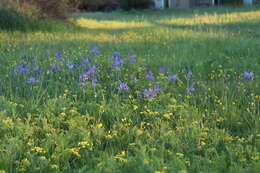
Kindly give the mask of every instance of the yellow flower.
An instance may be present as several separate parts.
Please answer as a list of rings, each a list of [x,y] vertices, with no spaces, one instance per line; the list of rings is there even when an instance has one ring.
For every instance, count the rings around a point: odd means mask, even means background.
[[[24,165],[26,167],[30,166],[30,161],[26,158],[21,161],[22,165]],[[1,173],[1,170],[0,172]]]
[[[90,143],[86,141],[81,141],[83,142],[79,142],[78,145],[83,148],[87,148],[92,146],[91,145]]]
[[[136,130],[136,135],[139,136],[143,134],[145,132],[143,130],[139,129]]]
[[[139,109],[138,108],[138,106],[134,105],[133,108],[135,110]]]
[[[58,165],[54,164],[52,164],[51,167],[53,169],[58,169],[60,167]]]
[[[9,127],[13,125],[13,122],[11,118],[10,120],[9,116],[7,119],[3,120],[3,123],[7,126]]]
[[[47,160],[47,158],[45,156],[41,156],[40,158],[39,156],[39,159],[45,161],[43,160]]]
[[[31,150],[39,153],[44,153],[45,152],[43,148],[39,147],[35,147]]]
[[[181,157],[185,156],[184,155],[183,153],[176,153],[176,156]]]
[[[80,158],[81,156],[79,152],[79,149],[77,148],[69,148],[71,149],[67,149],[67,151],[75,155],[76,157]]]
[[[165,113],[163,116],[166,118],[171,118],[173,114],[171,113]]]

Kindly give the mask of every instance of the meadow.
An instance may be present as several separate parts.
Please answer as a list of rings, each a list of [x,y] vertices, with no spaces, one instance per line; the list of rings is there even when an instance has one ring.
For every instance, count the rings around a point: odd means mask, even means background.
[[[252,7],[229,7],[194,9],[154,10],[124,12],[120,11],[109,13],[73,13],[69,22],[49,20],[41,22],[32,29],[23,32],[17,28],[11,31],[4,29],[0,30],[0,173],[47,172],[82,173],[102,172],[165,173],[259,173],[260,166],[260,14],[260,6]]]

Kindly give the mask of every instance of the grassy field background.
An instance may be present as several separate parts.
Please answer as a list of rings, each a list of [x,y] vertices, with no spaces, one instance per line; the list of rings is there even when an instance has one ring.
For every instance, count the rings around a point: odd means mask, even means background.
[[[24,31],[0,30],[0,172],[134,172],[206,172],[253,172],[258,173],[260,169],[260,43],[260,6],[252,7],[230,7],[181,10],[156,10],[103,13],[85,13],[73,14],[68,24],[62,21],[43,21],[32,30]],[[93,86],[87,81],[79,82],[80,76],[95,64],[97,68],[95,75],[90,77],[97,78],[97,84]],[[120,52],[125,64],[113,69],[113,52]],[[156,83],[163,90],[159,92],[153,91],[154,99],[141,94],[145,89],[152,88]],[[129,91],[121,91],[117,88],[121,81],[128,83]],[[90,62],[89,68],[83,68],[80,64],[87,56]],[[137,63],[128,63],[129,55],[137,55]],[[18,65],[25,65],[29,72],[17,72]],[[151,80],[146,78],[150,69],[155,78]],[[177,79],[171,82],[168,77],[174,74]],[[249,79],[244,72],[252,72],[253,76]],[[99,53],[93,54],[93,47],[98,47]],[[157,72],[160,67],[165,67],[166,72]],[[57,53],[62,53],[61,61],[56,57]],[[196,89],[191,93],[186,93],[189,88]],[[35,70],[34,66],[41,67],[40,72]],[[58,65],[60,69],[53,69],[53,65]],[[68,63],[74,65],[70,70]],[[192,71],[192,75],[186,73]],[[35,77],[35,81],[29,77]]]

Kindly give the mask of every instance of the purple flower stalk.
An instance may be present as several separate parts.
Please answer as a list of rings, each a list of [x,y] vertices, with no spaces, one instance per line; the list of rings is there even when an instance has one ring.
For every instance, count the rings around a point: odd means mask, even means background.
[[[118,59],[119,58],[120,60],[121,56],[120,52],[114,52],[113,56],[111,57],[114,59]]]
[[[81,82],[85,82],[89,80],[89,78],[90,80],[92,76],[93,78],[96,73],[96,66],[94,65],[88,69],[88,71],[83,73],[80,77],[79,81]],[[95,81],[94,82],[95,84]]]
[[[247,80],[253,80],[254,78],[254,73],[252,72],[244,72],[244,79]]]
[[[155,96],[154,92],[152,88],[148,88],[150,89],[146,89],[142,92],[142,96],[145,98],[151,99],[155,97]]]
[[[187,75],[190,79],[191,78],[193,74],[190,70],[189,72],[188,70]]]
[[[147,78],[145,79],[152,80],[154,79],[154,76],[152,72],[153,71],[148,71],[150,72],[147,72],[145,76]]]
[[[163,89],[161,87],[160,89],[158,84],[154,84],[156,85],[152,85],[154,86],[152,87],[154,91],[158,94],[160,94],[161,93]]]
[[[56,60],[60,61],[64,55],[63,53],[58,53],[55,55],[56,59]]]
[[[36,83],[36,78],[34,77],[29,77],[27,81],[28,84],[32,84]]]
[[[117,88],[118,90],[123,91],[128,91],[129,89],[128,85],[126,85],[128,84],[120,81],[119,82],[119,86]]]
[[[187,88],[186,92],[187,90],[187,94],[192,94],[195,90],[196,89],[192,86],[188,87],[190,88]]]
[[[114,69],[123,65],[124,62],[123,59],[122,59],[119,57],[118,57],[114,59],[114,62],[112,66],[112,69]]]
[[[96,47],[93,47],[91,51],[93,55],[99,55],[100,54],[99,49],[99,48],[95,46]]]
[[[177,77],[176,75],[172,74],[170,74],[167,78],[168,81],[174,83],[176,81]]]
[[[37,73],[41,73],[43,71],[41,67],[37,66],[33,66],[32,69],[33,71]]]
[[[97,82],[97,79],[95,78],[93,78],[91,82],[92,86],[96,86]]]
[[[85,68],[87,68],[88,67],[90,63],[88,58],[84,59],[83,59],[80,64]]]
[[[26,66],[28,65],[23,64],[22,65],[18,65],[17,68],[16,66],[14,70],[15,74],[20,74],[18,73],[23,74],[27,74],[29,71],[28,67]]]
[[[137,62],[136,58],[138,57],[135,55],[130,55],[129,57],[129,61],[130,63],[134,63]]]
[[[68,63],[66,65],[69,70],[73,69],[74,68],[74,64],[70,62],[66,62]]]
[[[164,74],[166,73],[166,71],[164,67],[160,67],[158,71],[159,73]]]

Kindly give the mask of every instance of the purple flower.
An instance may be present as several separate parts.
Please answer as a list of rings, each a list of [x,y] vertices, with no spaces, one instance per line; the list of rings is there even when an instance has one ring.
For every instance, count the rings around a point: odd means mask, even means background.
[[[123,59],[122,59],[119,57],[118,57],[114,59],[114,63],[112,65],[112,69],[114,69],[118,67],[123,65],[124,62]]]
[[[88,76],[87,72],[84,72],[80,77],[79,81],[83,83],[84,82],[86,82],[89,78],[89,74]]]
[[[87,68],[89,64],[90,63],[88,58],[85,58],[87,59],[83,59],[81,62],[81,65],[85,68]]]
[[[164,74],[166,73],[166,71],[164,67],[160,67],[158,71],[159,73]]]
[[[36,78],[34,77],[29,77],[27,81],[28,84],[32,84],[36,83]]]
[[[88,71],[83,73],[80,77],[79,81],[81,82],[85,82],[90,79],[91,79],[92,76],[93,78],[96,72],[96,66],[94,65],[88,69]]]
[[[51,65],[51,72],[54,73],[59,71],[60,67],[60,66],[56,64],[52,64],[54,65]]]
[[[137,62],[136,58],[138,57],[135,55],[130,55],[129,58],[129,62],[132,63]]]
[[[94,65],[88,69],[87,74],[90,75],[95,75],[96,71],[96,65]]]
[[[129,90],[129,88],[127,84],[128,83],[126,83],[119,81],[119,86],[116,88],[121,91],[125,91]]]
[[[15,67],[14,72],[17,74],[22,73],[23,74],[27,74],[29,71],[28,67],[26,66],[28,65],[23,64],[21,65],[17,65],[19,66]]]
[[[114,59],[118,59],[119,58],[120,60],[121,56],[120,52],[114,52],[113,56],[111,57]]]
[[[188,70],[187,75],[190,79],[191,78],[193,74],[190,70],[189,72]]]
[[[91,82],[92,86],[96,86],[97,80],[96,78],[93,78]]]
[[[60,61],[64,55],[63,53],[58,53],[55,55],[56,59],[56,60]]]
[[[37,73],[41,73],[43,71],[41,67],[37,66],[33,66],[32,69],[33,71]]]
[[[70,62],[67,62],[66,67],[67,65],[67,68],[71,70],[72,69],[74,68],[74,64]]]
[[[99,48],[95,46],[96,47],[93,47],[91,51],[93,55],[99,55],[100,54],[99,49]]]
[[[152,88],[148,88],[150,89],[146,89],[142,92],[142,96],[145,98],[151,99],[155,97],[155,96],[154,92]]]
[[[153,75],[152,71],[148,71],[145,76],[148,80],[153,80],[154,79],[154,75]]]
[[[177,78],[177,76],[173,74],[170,74],[167,78],[168,81],[171,82],[175,82]]]
[[[195,90],[196,89],[192,86],[188,87],[190,88],[187,88],[186,92],[187,90],[187,94],[192,94]]]
[[[158,84],[154,84],[156,85],[152,85],[154,86],[152,87],[154,91],[158,94],[160,94],[161,93],[163,89],[161,87],[160,89]]]
[[[247,80],[253,80],[254,78],[254,73],[252,72],[244,72],[244,79]]]

